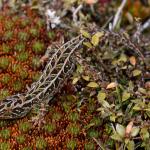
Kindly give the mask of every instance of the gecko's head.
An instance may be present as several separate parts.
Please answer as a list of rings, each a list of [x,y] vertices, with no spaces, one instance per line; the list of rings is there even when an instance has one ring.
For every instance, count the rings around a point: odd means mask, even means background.
[[[22,98],[21,100],[19,95],[13,95],[15,96],[8,97],[8,98],[1,101],[0,102],[0,120],[5,120],[12,119],[21,118],[25,116],[29,111],[30,110],[25,107],[23,107],[24,104]]]

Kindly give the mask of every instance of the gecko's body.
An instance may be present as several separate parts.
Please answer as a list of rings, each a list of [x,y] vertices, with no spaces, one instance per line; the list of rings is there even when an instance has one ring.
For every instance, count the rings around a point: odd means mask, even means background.
[[[13,95],[1,101],[0,102],[0,119],[12,119],[21,118],[27,115],[30,111],[33,108],[34,104],[38,104],[44,101],[50,101],[53,97],[59,90],[62,86],[64,81],[74,70],[75,66],[75,62],[74,51],[80,46],[84,39],[80,36],[79,36],[66,43],[61,47],[59,49],[50,51],[50,57],[46,66],[39,80],[31,85],[31,87],[26,93]]]

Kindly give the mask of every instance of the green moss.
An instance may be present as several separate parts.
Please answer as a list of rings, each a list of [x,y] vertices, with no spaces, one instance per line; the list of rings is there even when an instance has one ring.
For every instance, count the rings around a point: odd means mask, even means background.
[[[73,150],[77,147],[77,143],[75,139],[74,141],[73,139],[67,142],[67,147],[69,150]]]
[[[19,144],[23,144],[25,142],[25,138],[24,135],[19,135],[21,136],[16,137],[16,139]]]
[[[32,59],[32,67],[35,68],[39,68],[41,65],[40,58],[38,57],[36,57]]]
[[[9,45],[3,43],[2,45],[2,49],[4,53],[9,53],[11,50],[9,46]]]
[[[15,73],[22,68],[21,67],[19,64],[14,64],[12,67],[12,72]]]
[[[6,141],[10,136],[10,130],[6,129],[5,129],[1,131],[0,134],[1,138],[5,139]]]
[[[28,73],[26,69],[22,68],[24,69],[19,70],[19,72],[21,79],[26,79],[28,77]]]
[[[0,92],[0,100],[3,100],[4,99],[10,95],[9,90],[5,89],[1,89]]]
[[[68,117],[69,117],[70,120],[74,122],[78,120],[79,118],[79,114],[77,112],[74,112],[70,113]]]
[[[33,150],[32,147],[28,146],[29,147],[25,147],[21,150]]]
[[[97,130],[91,129],[88,131],[88,136],[91,138],[95,137],[93,138],[98,138],[99,134],[99,132]]]
[[[1,142],[0,145],[0,150],[10,150],[10,143],[6,142]]]
[[[19,40],[23,41],[27,41],[29,38],[29,37],[28,33],[24,32],[19,32],[18,35]]]
[[[4,40],[11,40],[13,36],[13,32],[11,31],[6,31],[4,34]]]
[[[14,48],[15,50],[20,52],[25,50],[25,44],[23,43],[20,43],[16,44]]]
[[[39,31],[35,28],[31,28],[29,32],[30,32],[30,34],[34,37],[38,37],[39,35]]]
[[[93,120],[92,118],[91,123],[95,124],[93,125],[96,126],[100,126],[102,123],[101,119],[99,118],[101,117],[93,117]]]
[[[19,124],[19,130],[24,133],[27,133],[31,128],[31,124],[28,122],[23,122]]]
[[[9,58],[3,57],[1,57],[0,62],[0,68],[4,70],[8,68],[9,64],[10,63]]]
[[[21,23],[21,27],[27,27],[25,26],[29,25],[30,21],[29,19],[25,18],[23,19],[22,19]]]
[[[42,150],[46,149],[47,145],[47,143],[43,137],[39,137],[41,138],[37,138],[36,142],[36,146],[37,150]]]
[[[22,62],[27,60],[29,57],[29,56],[28,52],[21,52],[16,56],[17,60]]]
[[[6,22],[5,20],[5,29],[8,30],[12,29],[13,25],[14,25],[12,21],[7,20]]]
[[[56,120],[54,121],[58,121],[62,118],[62,114],[58,112],[55,112],[52,117],[52,119]]]
[[[1,78],[1,82],[4,84],[8,84],[11,78],[9,74],[4,74],[6,75]]]
[[[32,49],[36,54],[40,54],[44,52],[44,44],[42,42],[38,41],[37,41],[33,43]]]
[[[45,20],[39,19],[38,19],[36,23],[38,28],[40,28],[45,24],[44,21]]]
[[[18,80],[13,83],[13,88],[15,92],[17,92],[21,91],[21,90],[23,86],[21,81]]]
[[[47,32],[47,35],[49,39],[53,40],[55,37],[55,33],[51,31],[52,32],[48,31],[50,32]]]
[[[76,124],[71,124],[67,127],[67,131],[71,134],[75,136],[79,134],[80,132],[80,127]]]
[[[39,77],[40,79],[41,73],[42,72],[37,72],[33,74],[32,77],[33,82],[38,81]]]
[[[53,131],[56,129],[56,125],[55,127],[54,123],[50,124],[48,124],[44,126],[44,130],[49,133],[55,132]]]
[[[90,142],[91,143],[86,143],[84,147],[85,150],[95,150],[95,145],[94,144]]]

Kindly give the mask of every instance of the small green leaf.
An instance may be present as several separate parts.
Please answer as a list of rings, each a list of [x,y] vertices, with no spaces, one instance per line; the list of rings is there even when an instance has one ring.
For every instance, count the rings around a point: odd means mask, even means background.
[[[119,134],[115,133],[110,137],[113,139],[117,141],[120,141],[121,143],[122,139]]]
[[[92,36],[91,43],[95,46],[97,46],[101,37],[104,35],[104,32],[98,32]]]
[[[82,77],[85,81],[89,81],[91,79],[89,78],[91,77],[82,75]]]
[[[91,43],[89,42],[83,42],[83,46],[84,45],[89,48],[92,48],[93,47]]]
[[[128,145],[126,146],[128,150],[134,150],[135,149],[135,145],[134,141],[130,141],[126,144]]]
[[[102,101],[105,100],[106,96],[106,93],[102,91],[99,91],[97,98],[98,98],[98,101]]]
[[[77,77],[73,79],[72,84],[76,84],[79,80],[79,78]]]
[[[91,36],[88,32],[84,30],[80,30],[81,34],[85,37],[88,38],[92,37]]]
[[[92,88],[96,88],[100,86],[95,82],[90,82],[90,84],[89,82],[87,86]]]
[[[116,125],[116,130],[119,135],[123,138],[125,135],[125,127],[123,125],[119,124]]]
[[[133,137],[137,136],[140,130],[140,128],[138,127],[133,127],[131,131],[131,136]]]
[[[132,72],[134,77],[137,76],[139,76],[141,74],[141,70],[135,69],[136,70],[132,70],[134,71]]]
[[[129,93],[126,91],[124,91],[122,97],[122,101],[125,101],[129,99],[130,97],[130,93]]]

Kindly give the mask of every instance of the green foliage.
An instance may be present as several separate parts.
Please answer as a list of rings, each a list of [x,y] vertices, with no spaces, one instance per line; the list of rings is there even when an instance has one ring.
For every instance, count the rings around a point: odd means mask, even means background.
[[[33,43],[32,50],[37,54],[43,53],[44,51],[44,44],[42,42],[38,41],[37,41]]]
[[[14,91],[18,92],[22,89],[23,85],[21,81],[17,80],[13,83],[13,87]]]
[[[47,124],[44,126],[44,130],[48,133],[53,133],[55,131],[56,127],[57,126],[53,123],[49,124]]]
[[[22,41],[27,41],[29,37],[28,33],[24,32],[19,32],[18,35],[19,40]]]
[[[95,150],[95,146],[94,143],[90,143],[92,142],[88,143],[85,143],[85,147],[84,145],[85,150]]]
[[[25,141],[25,136],[24,135],[20,135],[16,137],[16,139],[19,144],[23,144]]]
[[[8,84],[11,79],[11,76],[8,74],[7,74],[1,78],[0,81],[4,84]]]
[[[9,53],[11,50],[9,45],[3,43],[2,45],[2,49],[4,53]]]
[[[89,129],[88,132],[88,136],[91,138],[95,137],[93,138],[98,138],[99,134],[99,132],[97,130],[93,129]]]
[[[18,61],[24,62],[24,61],[28,60],[29,55],[28,52],[20,52],[16,57]]]
[[[34,37],[38,37],[39,35],[39,33],[37,29],[35,28],[31,28],[30,30],[30,34]]]
[[[78,125],[74,123],[75,124],[70,124],[67,128],[68,132],[73,135],[76,136],[80,133],[80,129],[79,125]]]
[[[41,65],[40,58],[38,57],[34,57],[32,60],[32,67],[35,68],[39,68]]]
[[[7,41],[11,40],[13,36],[13,32],[11,31],[6,31],[4,34],[4,40]]]
[[[23,43],[17,43],[14,48],[15,50],[20,52],[25,50],[25,44]]]
[[[78,120],[79,118],[79,114],[77,112],[73,112],[68,114],[70,115],[68,116],[70,120],[74,122]]]
[[[23,122],[19,124],[19,130],[24,133],[27,133],[31,128],[31,124],[28,122]]]
[[[8,58],[5,57],[1,57],[0,62],[0,68],[4,70],[8,68],[10,62]]]
[[[0,145],[0,150],[10,150],[10,143],[6,142],[1,142]]]
[[[7,89],[3,89],[1,90],[0,91],[0,100],[2,100],[6,98],[6,97],[10,95],[9,91]]]
[[[11,130],[5,129],[1,131],[0,134],[1,137],[6,140],[10,137],[10,131]]]
[[[69,150],[73,150],[77,147],[77,143],[75,139],[74,141],[73,139],[67,142],[67,147]]]
[[[46,149],[47,145],[47,143],[43,137],[39,137],[41,138],[37,138],[36,142],[36,146],[37,150],[42,150]]]

